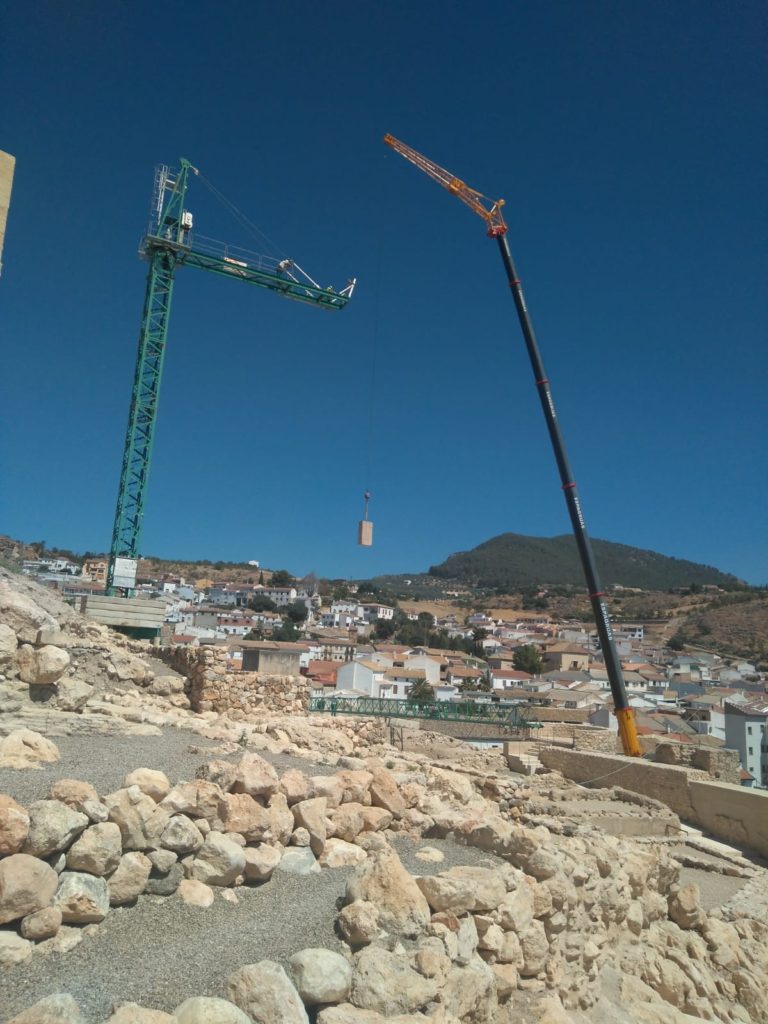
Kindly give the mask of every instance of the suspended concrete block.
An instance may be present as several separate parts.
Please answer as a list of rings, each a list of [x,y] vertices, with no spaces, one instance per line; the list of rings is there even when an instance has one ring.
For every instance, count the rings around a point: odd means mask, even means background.
[[[361,546],[372,546],[373,540],[373,524],[371,520],[364,519],[359,522],[358,533],[358,544]]]

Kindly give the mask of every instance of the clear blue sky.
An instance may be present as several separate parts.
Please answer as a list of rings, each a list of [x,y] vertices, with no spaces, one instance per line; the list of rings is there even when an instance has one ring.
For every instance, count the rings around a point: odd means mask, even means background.
[[[358,276],[359,289],[343,314],[330,314],[188,268],[177,275],[142,552],[182,558],[260,559],[264,565],[339,577],[419,570],[504,531],[553,536],[569,529],[553,458],[498,254],[479,219],[380,142],[389,130],[489,195],[506,197],[511,246],[521,272],[592,535],[711,564],[756,583],[768,583],[766,452],[766,10],[758,0],[503,2],[166,3],[50,2],[1,5],[0,146],[18,158],[0,290],[3,349],[0,469],[0,532],[83,551],[109,547],[146,271],[136,251],[146,219],[155,164],[187,157],[271,238],[324,285]],[[195,181],[188,202],[199,232],[253,249],[258,246]],[[366,485],[373,491],[374,549],[357,549],[354,538]]]

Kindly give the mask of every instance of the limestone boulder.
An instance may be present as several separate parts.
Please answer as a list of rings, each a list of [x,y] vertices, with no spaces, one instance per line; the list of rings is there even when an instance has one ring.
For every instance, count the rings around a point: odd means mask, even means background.
[[[280,790],[286,797],[289,806],[296,803],[309,799],[315,795],[311,781],[304,773],[296,769],[290,769],[281,776],[279,783]]]
[[[289,960],[290,972],[297,990],[306,1007],[344,1002],[349,994],[352,982],[352,968],[348,961],[338,953],[322,948],[307,948],[293,955]]]
[[[270,878],[280,862],[284,851],[275,847],[263,843],[256,847],[246,847],[244,851],[245,859],[245,866],[244,871],[246,882],[263,882]]]
[[[70,665],[70,654],[65,650],[53,645],[47,644],[37,648],[23,643],[17,652],[17,663],[21,680],[31,685],[50,685],[56,683]]]
[[[85,829],[90,823],[86,815],[69,807],[57,800],[44,800],[32,803],[29,808],[30,823],[28,835],[23,848],[24,853],[37,857],[44,857],[66,850],[71,844]]]
[[[159,896],[169,896],[175,893],[184,878],[184,869],[180,863],[175,862],[164,870],[154,869],[151,873],[144,890],[147,894]]]
[[[4,668],[15,659],[17,649],[17,639],[14,630],[4,622],[0,622],[0,670]]]
[[[520,974],[524,977],[534,976],[544,969],[549,952],[549,947],[546,933],[543,923],[538,920],[534,920],[520,937],[520,941],[523,957],[523,963],[520,969]]]
[[[32,942],[13,932],[0,931],[0,967],[9,967],[23,962],[31,956],[32,950]]]
[[[268,798],[279,790],[279,782],[277,774],[273,766],[258,754],[251,752],[245,752],[238,763],[235,778],[232,788],[233,793],[245,793],[253,797],[261,797]]]
[[[513,931],[519,935],[525,932],[534,918],[534,894],[532,886],[523,881],[518,888],[507,894],[498,907],[499,923],[505,931]]]
[[[329,811],[329,816],[332,826],[330,834],[351,844],[364,828],[365,821],[364,814],[365,808],[360,804],[349,802]]]
[[[95,692],[95,687],[76,677],[64,677],[58,680],[56,705],[59,710],[70,712],[81,712]]]
[[[392,935],[414,937],[424,930],[430,919],[429,904],[413,877],[407,872],[394,850],[387,848],[370,852],[366,861],[361,864],[347,882],[346,891],[346,902],[351,903],[357,900],[368,901],[376,906],[381,927]]]
[[[54,905],[61,910],[63,923],[76,924],[97,923],[104,920],[109,910],[110,904],[109,890],[106,879],[89,874],[65,870],[60,877],[59,885],[54,898]]]
[[[82,1015],[76,1002],[69,994],[53,994],[41,1000],[8,1021],[8,1024],[86,1024],[85,1019]]]
[[[81,871],[100,876],[111,874],[119,865],[122,854],[122,843],[119,827],[113,822],[108,822],[94,825],[86,829],[70,848],[66,860],[67,867],[73,871]]]
[[[163,772],[147,768],[139,768],[126,775],[123,784],[123,788],[128,788],[132,786],[137,786],[141,792],[148,796],[157,803],[163,800],[170,792],[171,786],[167,777]]]
[[[50,906],[22,918],[21,933],[24,938],[36,941],[41,941],[55,936],[62,924],[62,913],[59,907]]]
[[[0,740],[0,768],[24,769],[31,767],[38,767],[43,764],[54,763],[60,759],[60,754],[55,744],[37,732],[23,728],[11,732],[5,737]]]
[[[17,853],[21,850],[28,836],[30,821],[27,811],[11,797],[5,794],[0,794],[0,856],[5,856]]]
[[[211,782],[219,786],[224,793],[229,792],[235,781],[237,773],[237,765],[221,759],[215,759],[199,767],[196,773],[196,777],[205,781]]]
[[[406,809],[406,803],[400,791],[393,775],[387,768],[377,767],[372,770],[372,778],[369,788],[371,806],[380,807],[389,812],[396,819],[401,818]]]
[[[149,879],[152,868],[152,864],[147,856],[139,852],[128,852],[122,856],[118,867],[108,880],[109,900],[111,905],[122,905],[134,901],[143,891]]]
[[[90,801],[99,802],[99,796],[95,787],[88,783],[80,780],[66,778],[56,780],[51,787],[48,799],[57,800],[75,810],[87,813],[85,806]]]
[[[59,629],[59,622],[39,604],[31,598],[11,586],[3,579],[0,583],[0,620],[16,634],[26,631],[37,633],[40,629],[55,631]]]
[[[180,694],[184,692],[185,685],[185,681],[184,677],[171,675],[156,676],[150,684],[148,688],[150,692],[156,695],[168,697],[175,694]]]
[[[392,813],[382,807],[374,806],[362,807],[363,825],[363,831],[381,831],[387,828],[392,824],[393,818]]]
[[[197,852],[203,844],[204,840],[203,835],[192,819],[182,814],[172,817],[161,834],[160,840],[161,846],[165,849],[180,855]]]
[[[417,879],[417,885],[426,898],[433,911],[451,910],[458,915],[467,911],[480,913],[495,910],[507,895],[506,886],[499,872],[492,869],[478,867],[458,866],[434,876],[427,876]]]
[[[176,1008],[172,1020],[173,1024],[251,1024],[251,1018],[235,1005],[229,1001],[213,997],[194,997],[187,1000]]]
[[[164,804],[156,804],[153,799],[145,794],[135,785],[107,795],[104,800],[111,821],[117,824],[120,830],[124,849],[128,851],[150,850],[160,847],[162,835],[170,819],[171,809]]]
[[[343,790],[341,782],[338,776],[334,775],[310,776],[311,791],[310,796],[319,797],[325,797],[328,809],[337,807],[341,804],[343,795]]]
[[[225,995],[249,1016],[254,1024],[309,1024],[309,1019],[299,994],[283,968],[279,964],[266,960],[244,966],[229,976],[225,986]]]
[[[108,1019],[104,1024],[172,1024],[173,1020],[171,1015],[161,1011],[142,1007],[134,1003],[124,1003]]]
[[[690,884],[682,887],[677,886],[673,887],[668,898],[669,917],[682,929],[692,929],[697,927],[701,922],[703,914],[700,902],[700,894],[698,885]]]
[[[379,933],[379,919],[377,907],[373,903],[366,901],[355,901],[342,908],[338,916],[339,929],[346,942],[353,947],[368,945],[376,939]]]
[[[326,841],[323,851],[319,858],[319,862],[322,867],[335,868],[351,867],[359,864],[367,859],[367,853],[359,846],[340,839],[332,838]]]
[[[107,663],[107,671],[109,676],[122,682],[132,682],[142,686],[152,675],[151,671],[142,659],[124,651],[113,650]]]
[[[286,796],[281,792],[276,792],[270,797],[267,809],[270,821],[270,833],[273,840],[284,846],[289,842],[294,826],[294,817],[288,804]]]
[[[462,967],[454,967],[449,973],[441,989],[441,998],[448,1013],[465,1024],[483,1024],[494,1019],[498,1004],[495,976],[490,966],[475,957],[470,963]]]
[[[221,825],[226,814],[226,803],[224,791],[215,783],[199,779],[190,782],[186,782],[175,785],[159,805],[172,813],[181,813],[195,819],[205,819],[215,828]]]
[[[288,848],[284,850],[276,869],[280,873],[302,876],[320,872],[321,868],[311,849],[307,848]]]
[[[260,842],[271,836],[271,819],[268,810],[264,807],[251,796],[245,793],[226,793],[225,798],[226,809],[223,820],[225,831],[239,833],[249,842]]]
[[[306,828],[310,837],[310,846],[315,856],[319,857],[322,852],[327,837],[326,820],[327,803],[324,797],[317,797],[294,804],[291,808],[296,826]]]
[[[242,847],[228,839],[221,833],[212,831],[206,838],[195,858],[192,868],[192,877],[209,885],[226,886],[233,884],[236,878],[244,872],[245,864],[245,855]]]
[[[205,909],[209,907],[213,904],[215,896],[213,889],[208,886],[204,883],[194,879],[183,879],[180,883],[177,890],[178,894],[187,905],[193,906]]]
[[[373,777],[372,773],[366,770],[347,769],[336,774],[342,790],[342,802],[352,802],[367,805],[371,805],[370,788]]]
[[[58,882],[58,875],[47,863],[27,854],[17,853],[6,857],[0,860],[0,925],[26,916],[44,908],[52,901]]]
[[[424,977],[411,967],[407,955],[394,953],[382,947],[367,946],[355,956],[355,961],[350,1001],[359,1008],[373,1010],[387,1017],[422,1010],[438,993],[438,982],[434,979]]]

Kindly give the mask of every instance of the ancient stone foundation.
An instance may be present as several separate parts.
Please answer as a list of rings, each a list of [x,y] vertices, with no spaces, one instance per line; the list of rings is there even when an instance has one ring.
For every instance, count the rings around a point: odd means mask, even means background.
[[[174,646],[160,650],[157,655],[170,667],[188,678],[188,696],[193,710],[197,712],[213,711],[227,714],[235,718],[255,713],[300,715],[308,713],[309,685],[304,677],[271,675],[255,672],[232,671],[227,662],[227,650],[218,648]]]

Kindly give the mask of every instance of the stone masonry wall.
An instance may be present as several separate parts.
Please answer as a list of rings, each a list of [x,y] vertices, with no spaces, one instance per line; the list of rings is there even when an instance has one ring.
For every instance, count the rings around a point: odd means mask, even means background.
[[[749,848],[768,857],[768,791],[749,789],[712,780],[706,772],[616,755],[593,753],[551,747],[540,750],[539,758],[545,766],[578,783],[594,785],[600,788],[616,786],[654,798],[666,804],[685,822],[705,829],[717,838]]]
[[[188,693],[192,709],[197,712],[213,711],[228,714],[230,718],[238,719],[254,713],[307,715],[309,688],[306,678],[299,676],[282,676],[253,672],[231,671],[227,664],[227,651],[220,648],[178,646],[161,648],[157,655],[169,667],[187,677],[189,682]]]

